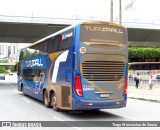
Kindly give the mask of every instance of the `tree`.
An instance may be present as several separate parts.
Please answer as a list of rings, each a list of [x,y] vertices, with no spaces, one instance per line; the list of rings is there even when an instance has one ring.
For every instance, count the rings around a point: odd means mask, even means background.
[[[5,67],[0,66],[0,73],[5,73],[6,70]]]
[[[160,48],[147,48],[141,47],[139,48],[128,48],[129,56],[129,58],[160,58]]]

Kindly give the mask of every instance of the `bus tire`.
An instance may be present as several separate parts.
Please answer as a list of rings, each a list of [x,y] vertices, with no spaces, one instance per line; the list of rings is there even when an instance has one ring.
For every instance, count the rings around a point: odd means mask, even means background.
[[[49,108],[50,105],[48,104],[50,104],[48,100],[48,97],[47,90],[45,90],[43,95],[43,99],[44,105],[45,107]]]
[[[55,93],[52,93],[51,98],[51,104],[53,108],[54,111],[60,111],[59,107],[58,109],[57,106],[57,98]]]
[[[21,86],[22,95],[25,96],[26,94],[24,92],[24,88],[22,83]]]
[[[90,111],[95,112],[99,112],[101,110],[99,109],[93,109]]]

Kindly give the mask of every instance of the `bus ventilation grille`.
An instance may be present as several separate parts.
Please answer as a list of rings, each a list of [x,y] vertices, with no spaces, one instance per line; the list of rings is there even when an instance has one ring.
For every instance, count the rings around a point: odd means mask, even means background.
[[[82,64],[82,69],[83,77],[89,81],[119,81],[122,77],[123,79],[124,71],[124,64],[125,66],[124,62],[116,61],[84,61]]]

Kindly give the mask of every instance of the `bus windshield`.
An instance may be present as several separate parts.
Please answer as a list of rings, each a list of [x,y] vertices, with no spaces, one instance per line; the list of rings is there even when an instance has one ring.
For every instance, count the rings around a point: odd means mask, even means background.
[[[120,27],[116,26],[109,25],[105,24],[89,24],[91,25],[86,24],[82,24],[81,27],[81,31],[80,38],[81,42],[85,43],[86,45],[98,47],[120,47],[124,46],[125,42],[126,44],[125,32],[125,28]]]

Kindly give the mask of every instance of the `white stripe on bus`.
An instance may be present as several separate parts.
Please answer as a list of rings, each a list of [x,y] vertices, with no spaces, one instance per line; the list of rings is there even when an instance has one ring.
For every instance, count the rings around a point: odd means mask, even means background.
[[[68,52],[70,50],[68,50],[66,51],[61,54],[60,55],[60,56],[56,59],[53,71],[52,80],[53,83],[56,83],[57,76],[60,62],[65,62],[67,60]]]

